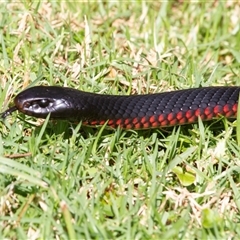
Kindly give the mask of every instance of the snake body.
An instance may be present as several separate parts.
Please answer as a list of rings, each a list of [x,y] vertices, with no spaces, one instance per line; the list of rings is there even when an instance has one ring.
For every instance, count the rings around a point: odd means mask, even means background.
[[[81,121],[87,125],[101,125],[107,122],[107,125],[113,128],[120,127],[126,129],[142,129],[163,127],[186,124],[197,122],[199,117],[204,121],[223,116],[230,118],[235,118],[237,113],[237,107],[240,90],[240,87],[207,87],[182,90],[152,94],[123,96],[121,95],[109,95],[97,94],[80,91],[75,89],[55,86],[37,86],[24,90],[15,97],[14,102],[15,106],[4,112],[2,115],[4,117],[17,110],[27,115],[42,118],[46,118],[49,113],[51,119],[64,119],[76,121]]]

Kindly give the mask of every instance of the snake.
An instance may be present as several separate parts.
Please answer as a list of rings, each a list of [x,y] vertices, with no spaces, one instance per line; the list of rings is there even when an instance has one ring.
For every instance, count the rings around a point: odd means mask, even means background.
[[[50,114],[50,119],[59,119],[73,121],[81,121],[83,125],[95,126],[105,124],[112,128],[135,129],[140,129],[159,128],[194,123],[198,122],[199,117],[202,121],[206,121],[221,117],[232,118],[236,118],[237,112],[240,87],[234,86],[218,86],[194,88],[149,94],[131,95],[109,95],[86,92],[71,88],[58,86],[35,86],[22,91],[14,99],[14,106],[10,108],[1,114],[2,119],[6,117],[16,110],[24,114],[38,118],[45,118]]]

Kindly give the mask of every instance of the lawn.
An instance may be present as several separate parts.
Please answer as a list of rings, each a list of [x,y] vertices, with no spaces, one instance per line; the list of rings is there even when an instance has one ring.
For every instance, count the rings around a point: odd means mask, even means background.
[[[240,175],[240,143],[238,123],[224,119],[215,120],[207,123],[199,122],[195,124],[162,129],[135,130],[108,129],[101,127],[92,128],[67,121],[56,121],[37,119],[16,113],[0,122],[0,213],[0,239],[238,239],[240,235]],[[53,85],[66,86],[85,91],[98,93],[123,95],[160,92],[206,86],[240,86],[240,4],[236,1],[112,1],[104,2],[100,0],[71,2],[63,1],[2,1],[0,11],[0,100],[2,112],[11,106],[15,95],[30,86],[43,85]]]

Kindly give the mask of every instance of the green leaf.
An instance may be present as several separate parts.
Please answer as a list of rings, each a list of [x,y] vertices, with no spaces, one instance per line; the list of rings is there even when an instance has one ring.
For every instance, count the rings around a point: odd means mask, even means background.
[[[201,218],[202,226],[205,228],[213,228],[216,224],[220,223],[221,219],[219,215],[216,211],[215,211],[211,209],[207,208],[202,210],[202,214]]]
[[[191,169],[186,169],[188,170],[184,169],[184,171],[181,167],[177,166],[172,169],[172,170],[177,176],[179,180],[183,186],[188,186],[192,184],[193,183],[194,183],[196,176],[195,172]]]

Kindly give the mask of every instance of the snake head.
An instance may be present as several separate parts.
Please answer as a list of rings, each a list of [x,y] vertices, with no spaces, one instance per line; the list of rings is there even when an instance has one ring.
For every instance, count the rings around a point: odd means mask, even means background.
[[[17,95],[14,100],[15,106],[19,111],[27,115],[28,115],[40,118],[46,118],[50,114],[50,118],[54,119],[58,119],[70,117],[73,113],[73,109],[70,101],[68,101],[69,97],[63,88],[55,86],[48,87],[46,86],[36,86],[38,87],[33,87],[25,90]]]

